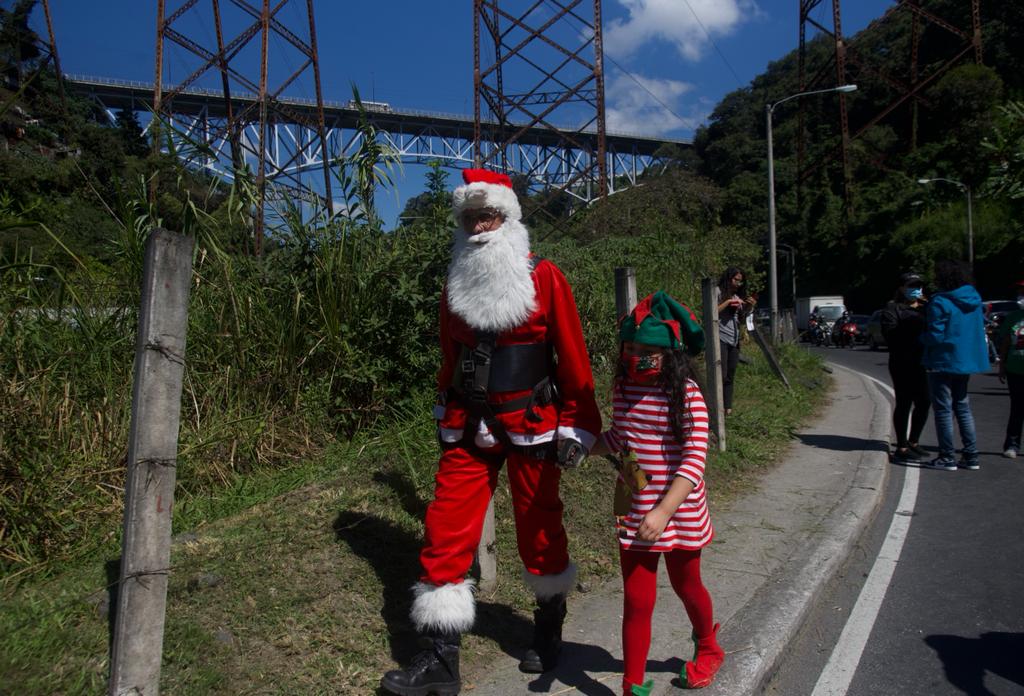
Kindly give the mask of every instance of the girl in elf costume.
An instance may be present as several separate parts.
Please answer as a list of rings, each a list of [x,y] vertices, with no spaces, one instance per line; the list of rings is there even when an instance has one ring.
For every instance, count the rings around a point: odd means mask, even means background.
[[[612,427],[601,435],[593,454],[613,453],[640,467],[645,477],[620,476],[616,488],[630,487],[632,491],[617,490],[616,500],[626,500],[626,507],[616,511],[624,589],[622,638],[624,657],[623,693],[627,696],[647,696],[654,684],[643,679],[651,638],[651,625],[657,590],[656,578],[659,561],[664,557],[673,589],[681,600],[692,625],[697,655],[685,664],[680,677],[688,689],[709,686],[723,662],[724,652],[715,638],[719,627],[713,620],[712,600],[699,575],[701,550],[713,537],[703,478],[709,433],[707,408],[686,354],[698,354],[705,344],[702,329],[691,311],[660,290],[644,299],[620,324],[621,355],[614,386]]]

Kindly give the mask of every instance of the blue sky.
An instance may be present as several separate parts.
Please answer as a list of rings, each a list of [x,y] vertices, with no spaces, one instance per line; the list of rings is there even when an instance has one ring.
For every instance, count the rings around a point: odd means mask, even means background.
[[[796,48],[798,0],[603,0],[608,129],[688,139],[725,93],[744,86],[773,60]],[[388,102],[395,107],[472,114],[472,3],[468,0],[317,0],[315,8],[324,99],[348,101],[354,82],[364,99]],[[156,0],[49,1],[64,72],[153,82]],[[847,36],[861,29],[895,3],[891,0],[847,0],[843,5],[843,29]],[[179,81],[190,72],[190,58],[179,48],[167,47],[165,80]],[[397,195],[400,201],[422,190],[422,168],[408,165]],[[305,24],[305,2],[291,0],[280,18],[299,29]],[[198,22],[187,31],[204,44],[215,45],[213,28]],[[283,50],[274,68],[283,76],[298,67],[296,58]],[[304,79],[289,87],[288,96],[312,96],[312,79]],[[822,25],[831,25],[831,2],[824,0],[813,14]],[[393,220],[401,205],[392,200],[381,201],[386,219]],[[221,2],[226,24],[230,22],[231,2]],[[178,0],[166,0],[168,14],[182,5]],[[34,25],[41,34],[46,30],[40,11]],[[503,5],[511,10],[527,3],[508,0]],[[258,51],[258,42],[252,42],[251,51]]]

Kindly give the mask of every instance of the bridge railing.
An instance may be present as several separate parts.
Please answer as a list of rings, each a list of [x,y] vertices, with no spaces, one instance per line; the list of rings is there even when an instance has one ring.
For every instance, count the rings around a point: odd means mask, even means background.
[[[64,79],[69,82],[106,87],[117,87],[150,92],[154,91],[154,83],[150,82],[64,73]],[[372,114],[389,115],[442,119],[464,123],[471,123],[474,117],[462,114],[429,110],[403,108],[399,109],[391,108],[387,110],[368,107],[367,112]],[[641,140],[647,140],[688,145],[688,141],[658,138],[643,134],[620,131],[606,131],[607,136]],[[222,98],[223,90],[198,87],[187,87],[180,94],[214,98]],[[316,99],[297,97],[279,97],[278,101],[285,104],[299,106],[316,107]],[[326,109],[357,111],[350,103],[324,99],[323,104]],[[256,101],[259,95],[249,92],[232,92],[232,100],[249,101]],[[482,123],[488,126],[499,126],[498,122],[491,119],[482,119]],[[559,129],[568,132],[580,132],[578,127],[564,126]],[[526,122],[510,121],[508,125],[516,127],[525,126]],[[596,128],[586,128],[581,132],[596,136]],[[166,85],[164,89],[171,89],[175,85]]]

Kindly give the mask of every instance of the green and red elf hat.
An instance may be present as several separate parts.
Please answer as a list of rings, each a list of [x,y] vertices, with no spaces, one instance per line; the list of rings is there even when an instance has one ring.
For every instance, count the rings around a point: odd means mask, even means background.
[[[620,323],[619,338],[621,342],[636,342],[670,349],[683,348],[689,355],[696,355],[703,350],[705,339],[701,325],[694,313],[686,306],[680,303],[663,291],[658,291],[643,299]]]

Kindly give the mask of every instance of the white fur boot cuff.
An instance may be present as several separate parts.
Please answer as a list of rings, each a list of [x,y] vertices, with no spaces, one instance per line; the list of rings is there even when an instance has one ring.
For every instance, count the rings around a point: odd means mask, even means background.
[[[557,595],[566,595],[571,591],[575,584],[577,568],[571,561],[567,567],[562,573],[545,575],[536,575],[523,568],[523,581],[535,594],[538,600],[548,599]]]
[[[410,616],[417,631],[435,630],[448,633],[463,633],[471,630],[475,617],[474,582],[470,579],[460,583],[451,583],[439,586],[421,582],[416,583],[412,588],[414,596]]]

